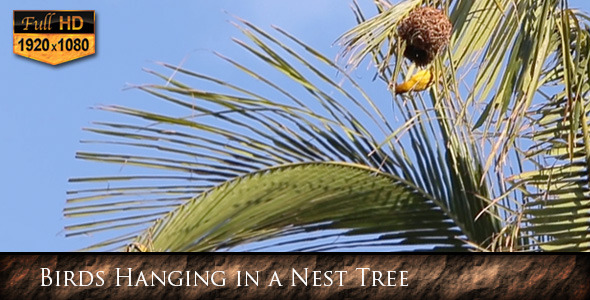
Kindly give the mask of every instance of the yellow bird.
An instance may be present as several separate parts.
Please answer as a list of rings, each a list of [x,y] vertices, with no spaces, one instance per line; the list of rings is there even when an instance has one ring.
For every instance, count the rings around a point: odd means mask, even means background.
[[[428,88],[433,82],[433,75],[431,69],[425,69],[427,70],[422,70],[418,72],[414,75],[408,80],[398,85],[395,85],[395,90],[396,94],[402,94],[411,91],[422,91]]]

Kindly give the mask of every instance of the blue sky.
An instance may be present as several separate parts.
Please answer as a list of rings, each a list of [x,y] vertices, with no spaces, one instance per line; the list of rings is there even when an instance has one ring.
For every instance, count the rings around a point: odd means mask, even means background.
[[[205,73],[215,72],[219,61],[211,59],[210,50],[216,50],[239,61],[252,58],[231,41],[231,37],[239,37],[240,33],[228,22],[234,14],[268,30],[271,25],[277,25],[320,50],[329,57],[335,57],[339,49],[332,45],[337,37],[355,24],[348,0],[310,0],[288,1],[255,0],[233,1],[227,0],[205,1],[126,1],[122,0],[84,1],[1,1],[0,6],[0,62],[4,95],[0,103],[0,199],[2,206],[0,210],[0,251],[70,251],[88,245],[88,240],[83,238],[65,238],[62,230],[65,223],[62,214],[67,190],[73,187],[67,182],[70,177],[110,174],[117,171],[116,167],[81,161],[74,158],[75,152],[84,148],[79,142],[90,134],[81,130],[93,121],[106,120],[113,117],[89,108],[103,104],[115,104],[143,108],[149,95],[135,89],[123,90],[127,84],[155,83],[159,81],[141,70],[145,67],[154,68],[154,60],[177,64],[184,61],[185,67]],[[12,10],[51,10],[95,10],[97,21],[97,51],[95,55],[57,66],[51,66],[12,54]],[[588,1],[570,1],[571,5],[590,10]],[[359,0],[363,7],[372,8],[372,0]]]
[[[215,1],[143,1],[68,1],[2,1],[0,5],[2,30],[0,64],[2,68],[2,85],[7,92],[0,103],[0,139],[2,144],[0,156],[0,187],[2,191],[0,217],[0,251],[65,251],[78,249],[89,244],[86,238],[65,238],[62,230],[66,221],[62,216],[67,190],[73,187],[68,181],[70,177],[111,174],[117,171],[117,167],[75,160],[75,152],[83,148],[79,141],[92,136],[81,129],[96,121],[106,120],[113,117],[89,108],[104,104],[113,104],[140,107],[151,97],[145,93],[134,89],[123,90],[129,84],[160,83],[157,79],[143,72],[142,68],[155,68],[154,60],[179,65],[186,57],[185,67],[205,73],[216,68],[219,63],[208,50],[215,50],[235,59],[251,59],[230,40],[241,34],[228,22],[234,14],[268,30],[272,24],[277,25],[327,53],[329,57],[334,57],[339,49],[331,44],[340,35],[355,23],[348,1],[332,0],[279,1],[258,0],[240,1],[219,0]],[[95,55],[57,66],[51,66],[12,54],[12,10],[51,10],[96,10],[96,23],[97,47]]]

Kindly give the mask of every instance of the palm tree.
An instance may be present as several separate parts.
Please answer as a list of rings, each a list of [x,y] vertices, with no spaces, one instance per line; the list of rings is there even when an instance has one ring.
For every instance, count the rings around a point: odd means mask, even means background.
[[[77,158],[141,167],[147,171],[135,174],[71,179],[92,186],[71,191],[64,213],[67,217],[92,217],[66,228],[69,236],[110,232],[115,236],[87,249],[157,251],[208,251],[224,249],[266,249],[278,246],[288,250],[315,251],[362,249],[394,250],[405,249],[460,251],[579,251],[590,250],[590,136],[588,130],[590,107],[590,16],[568,7],[567,0],[481,1],[405,0],[395,4],[376,0],[377,14],[369,18],[354,2],[358,25],[339,37],[343,52],[336,62],[277,27],[271,34],[246,21],[236,20],[247,41],[234,41],[276,73],[271,76],[219,54],[220,58],[255,80],[246,87],[169,64],[161,65],[174,71],[174,78],[152,71],[163,83],[137,87],[176,108],[175,115],[118,106],[100,108],[138,120],[126,122],[102,122],[87,130],[107,138],[102,142],[121,146],[125,153],[79,152]],[[408,44],[398,37],[398,24],[419,6],[434,6],[447,13],[453,26],[449,46],[428,65],[435,82],[425,91],[396,95],[391,86],[421,69],[402,57]],[[385,92],[377,98],[369,95],[351,75],[356,66],[370,60]],[[278,85],[272,76],[288,77],[290,84]],[[192,87],[183,80],[198,81]]]

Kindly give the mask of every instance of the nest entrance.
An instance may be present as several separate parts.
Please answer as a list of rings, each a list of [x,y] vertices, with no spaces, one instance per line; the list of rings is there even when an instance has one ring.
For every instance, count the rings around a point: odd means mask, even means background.
[[[434,58],[426,51],[417,47],[412,45],[407,45],[403,55],[410,60],[414,62],[419,66],[423,66],[426,65],[431,62]]]

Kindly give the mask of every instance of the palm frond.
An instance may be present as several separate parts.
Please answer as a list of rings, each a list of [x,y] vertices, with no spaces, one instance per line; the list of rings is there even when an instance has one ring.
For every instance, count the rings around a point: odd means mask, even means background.
[[[279,238],[292,235],[293,231],[285,228],[299,228],[306,232],[316,232],[320,230],[339,229],[349,230],[341,235],[382,234],[371,239],[356,243],[356,246],[389,240],[392,245],[423,245],[428,244],[454,250],[464,250],[462,242],[456,238],[462,232],[429,195],[402,179],[365,166],[346,163],[298,163],[269,168],[234,179],[203,193],[159,220],[135,242],[140,245],[145,245],[148,251],[209,251],[270,237]],[[325,247],[333,244],[334,240],[313,242],[310,237],[306,247]],[[284,244],[289,245],[289,239]]]
[[[108,139],[88,141],[118,146],[128,152],[120,153],[78,152],[78,158],[120,164],[149,174],[73,179],[77,182],[103,183],[107,187],[82,189],[72,192],[65,212],[68,217],[91,216],[93,220],[67,227],[70,236],[114,231],[120,235],[94,245],[88,249],[120,249],[130,244],[138,232],[145,232],[135,243],[154,250],[170,249],[210,250],[218,248],[189,238],[175,244],[149,248],[145,230],[156,223],[192,228],[191,224],[176,224],[181,220],[170,216],[201,207],[201,199],[218,199],[219,190],[230,185],[235,189],[247,188],[261,171],[295,163],[330,162],[362,165],[395,182],[402,182],[423,194],[418,202],[406,197],[407,213],[413,209],[425,219],[412,219],[413,225],[378,227],[373,221],[375,207],[363,211],[341,210],[335,215],[323,210],[329,218],[314,216],[312,211],[298,211],[276,224],[267,223],[268,227],[251,229],[248,234],[236,237],[230,244],[266,237],[313,229],[346,228],[348,234],[383,234],[379,237],[385,244],[396,245],[398,239],[424,246],[436,244],[463,249],[454,237],[459,233],[477,244],[484,244],[491,233],[500,227],[492,212],[474,220],[489,197],[488,191],[477,184],[481,177],[474,151],[464,149],[451,125],[453,121],[445,115],[428,114],[418,117],[416,122],[406,122],[396,130],[384,114],[389,101],[375,101],[340,67],[308,45],[278,28],[278,33],[286,42],[243,20],[238,26],[251,43],[236,40],[237,44],[269,66],[274,75],[288,79],[291,83],[279,86],[263,71],[253,69],[221,55],[222,60],[256,80],[259,85],[246,88],[176,66],[161,64],[179,75],[173,79],[154,71],[149,72],[166,81],[167,85],[146,85],[139,88],[178,109],[179,116],[117,106],[101,107],[106,111],[141,120],[144,124],[103,122],[88,130]],[[214,233],[228,239],[229,233],[216,232],[237,219],[258,216],[255,206],[216,223],[218,227],[200,228],[188,236],[199,239]],[[180,75],[210,85],[212,90],[200,90],[180,81]],[[297,202],[311,205],[322,198],[314,192],[303,198],[297,198]],[[344,173],[327,172],[313,176],[347,178],[351,175],[346,170],[334,169]],[[148,239],[168,240],[159,226]],[[222,204],[229,207],[243,200],[238,197],[229,197]],[[343,200],[342,195],[331,198],[329,207],[337,207]],[[338,83],[327,74],[341,74],[343,81]],[[361,201],[355,207],[361,207],[364,200],[353,195],[347,201]],[[389,203],[405,203],[394,196]],[[430,215],[427,210],[437,211],[438,216]],[[205,212],[201,217],[216,217]],[[443,140],[434,137],[441,134],[445,136]],[[426,200],[429,208],[422,207]],[[404,115],[409,120],[414,116]],[[385,223],[385,214],[380,220]],[[294,224],[296,229],[288,230]]]
[[[569,9],[565,0],[433,1],[404,0],[396,4],[377,0],[378,15],[367,19],[357,4],[352,7],[359,24],[341,36],[343,66],[276,26],[270,33],[240,18],[235,23],[245,40],[234,39],[236,45],[260,63],[252,67],[215,52],[216,57],[244,80],[230,81],[165,63],[148,72],[164,82],[137,87],[159,102],[156,110],[111,106],[98,108],[119,117],[118,121],[95,123],[88,131],[99,138],[82,141],[90,147],[114,149],[78,151],[78,159],[119,165],[126,174],[71,179],[80,187],[70,192],[64,216],[82,220],[67,227],[68,235],[97,235],[104,239],[87,249],[132,249],[144,251],[203,251],[240,249],[255,250],[271,246],[298,251],[410,246],[420,248],[493,251],[590,250],[590,130],[590,33],[586,14]],[[414,7],[433,5],[448,13],[454,27],[448,49],[427,67],[435,82],[425,92],[396,95],[391,88],[400,78],[412,76],[415,66],[403,60],[403,42],[397,42],[397,25]],[[376,75],[387,83],[376,96],[365,91],[350,72],[366,59],[376,66]]]
[[[577,24],[572,24],[575,20],[571,11],[564,10],[560,30],[563,50],[557,59],[560,67],[554,71],[557,75],[551,80],[563,83],[564,89],[535,112],[539,129],[531,134],[534,143],[526,153],[526,157],[534,161],[538,167],[536,170],[520,174],[514,178],[527,192],[528,200],[522,207],[522,222],[517,225],[523,233],[523,238],[534,240],[534,244],[544,250],[573,251],[590,251],[590,133],[589,129],[590,99],[590,85],[587,80],[590,69],[590,34],[587,27],[585,31]]]

